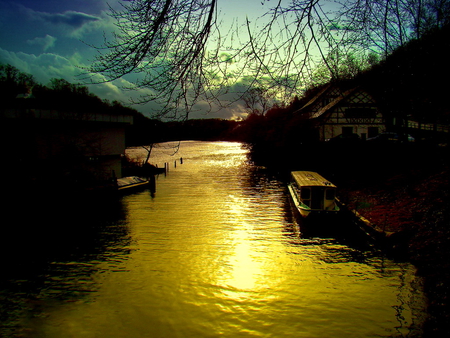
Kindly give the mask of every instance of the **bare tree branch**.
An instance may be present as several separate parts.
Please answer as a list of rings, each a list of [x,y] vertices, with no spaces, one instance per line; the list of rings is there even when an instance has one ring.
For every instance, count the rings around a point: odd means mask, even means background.
[[[230,29],[224,32],[218,14],[218,0],[134,0],[124,5],[121,11],[111,10],[111,17],[116,20],[117,30],[112,41],[107,41],[89,71],[104,75],[105,81],[112,81],[124,77],[134,85],[128,89],[140,89],[146,92],[136,103],[156,102],[160,105],[154,116],[186,120],[198,102],[205,102],[211,109],[228,105],[222,99],[237,91],[236,100],[242,98],[247,90],[253,87],[276,91],[279,99],[287,101],[313,82],[318,68],[327,69],[329,79],[352,75],[361,67],[354,61],[355,57],[368,58],[371,52],[385,56],[414,37],[418,37],[428,30],[449,23],[450,13],[450,0],[279,0],[259,18],[247,18],[241,26],[236,20]]]

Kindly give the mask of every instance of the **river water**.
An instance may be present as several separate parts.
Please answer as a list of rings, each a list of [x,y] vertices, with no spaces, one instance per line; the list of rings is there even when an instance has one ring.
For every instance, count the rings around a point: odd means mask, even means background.
[[[60,221],[58,229],[65,228],[63,244],[41,239],[43,244],[33,245],[38,257],[31,256],[18,262],[11,258],[14,269],[2,279],[0,294],[3,308],[0,319],[2,337],[88,338],[101,337],[309,337],[420,337],[425,305],[421,284],[412,265],[387,259],[360,238],[344,236],[346,225],[329,220],[305,225],[299,220],[291,207],[285,183],[248,161],[247,151],[240,143],[182,141],[176,155],[171,143],[163,144],[153,150],[151,162],[160,165],[169,162],[169,173],[157,176],[155,193],[145,190],[124,196],[92,217],[78,217],[75,213]],[[130,156],[145,158],[145,150],[128,149]]]

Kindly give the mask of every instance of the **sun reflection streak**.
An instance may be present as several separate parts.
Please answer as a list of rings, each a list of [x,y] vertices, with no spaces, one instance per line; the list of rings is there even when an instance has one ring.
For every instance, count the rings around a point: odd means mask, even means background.
[[[258,249],[257,244],[257,239],[253,228],[247,220],[251,215],[251,211],[248,200],[244,198],[240,198],[230,195],[227,204],[230,222],[231,220],[234,226],[234,230],[230,232],[230,240],[232,249],[229,256],[228,263],[229,267],[221,278],[223,283],[228,288],[224,291],[230,298],[238,298],[247,297],[253,291],[258,291],[268,287],[268,282],[265,277],[265,264],[267,253]]]
[[[236,231],[234,235],[236,242],[234,249],[234,256],[231,257],[229,263],[232,267],[231,273],[227,280],[227,284],[237,289],[244,290],[252,290],[256,288],[258,283],[258,279],[261,275],[261,263],[256,260],[252,255],[252,251],[251,247],[245,238],[247,235],[245,231]]]

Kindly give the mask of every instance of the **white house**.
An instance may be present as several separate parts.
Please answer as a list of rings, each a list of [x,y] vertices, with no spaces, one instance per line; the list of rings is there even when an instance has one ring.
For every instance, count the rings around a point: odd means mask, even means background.
[[[341,135],[357,134],[360,138],[364,140],[385,131],[386,128],[384,119],[374,98],[366,91],[359,87],[354,87],[347,90],[336,85],[328,84],[315,93],[311,98],[298,112],[304,114],[309,114],[309,118],[314,120],[318,129],[320,141],[323,141]]]

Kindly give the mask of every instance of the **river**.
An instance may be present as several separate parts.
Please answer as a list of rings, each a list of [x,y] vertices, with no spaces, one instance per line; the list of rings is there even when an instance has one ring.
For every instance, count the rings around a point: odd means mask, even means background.
[[[239,143],[185,141],[174,155],[174,143],[161,144],[153,150],[151,162],[160,165],[169,163],[169,173],[157,176],[155,193],[145,190],[126,195],[91,218],[68,215],[57,223],[66,239],[58,244],[41,238],[44,248],[34,243],[36,255],[16,261],[12,254],[9,260],[14,267],[7,277],[1,277],[0,294],[3,308],[0,319],[2,337],[84,338],[105,337],[287,337],[420,337],[425,308],[421,279],[415,275],[415,268],[410,263],[392,261],[357,237],[340,236],[345,232],[345,224],[317,223],[308,232],[291,207],[285,183],[248,161],[246,149]],[[130,156],[145,158],[145,151],[138,148],[128,150]]]

